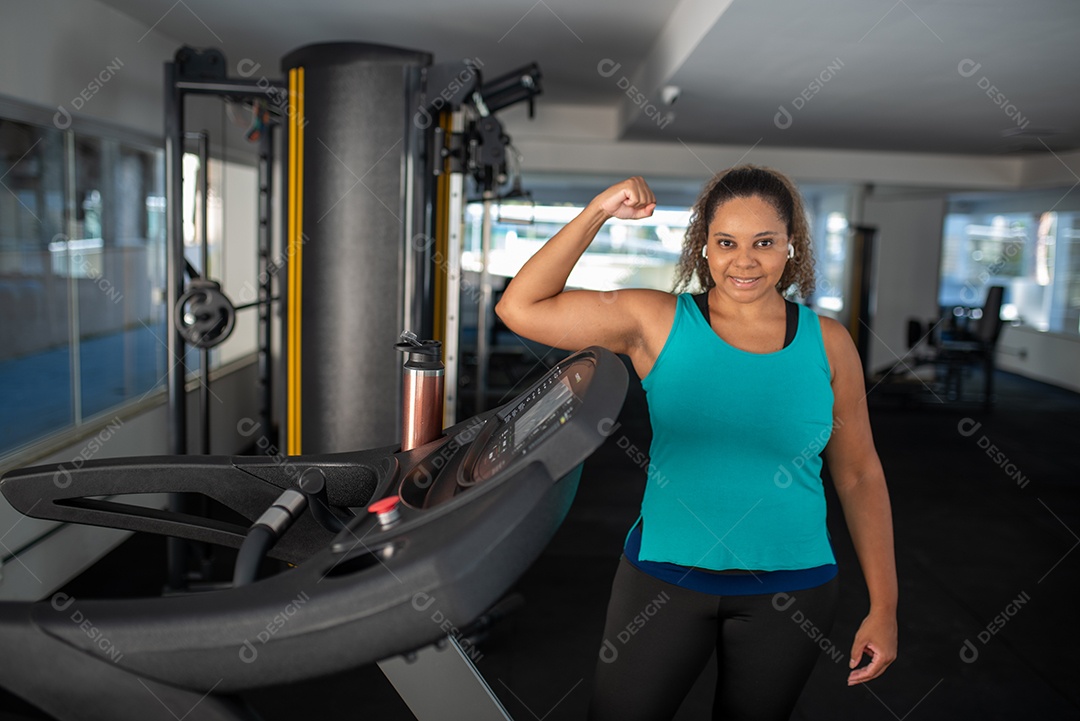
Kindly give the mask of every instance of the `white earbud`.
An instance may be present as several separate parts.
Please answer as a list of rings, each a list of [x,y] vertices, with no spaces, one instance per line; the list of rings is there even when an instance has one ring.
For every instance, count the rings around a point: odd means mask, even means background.
[[[701,254],[703,258],[707,258],[707,245],[703,245],[702,249],[701,250]]]
[[[795,255],[795,251],[794,246],[789,244],[788,252],[787,256],[789,259],[793,259]]]

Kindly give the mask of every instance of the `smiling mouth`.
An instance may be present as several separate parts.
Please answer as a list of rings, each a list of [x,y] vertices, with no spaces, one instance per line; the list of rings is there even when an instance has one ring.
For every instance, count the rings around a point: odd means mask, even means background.
[[[743,278],[732,276],[728,277],[737,288],[748,288],[754,286],[757,282],[761,280],[761,277]]]

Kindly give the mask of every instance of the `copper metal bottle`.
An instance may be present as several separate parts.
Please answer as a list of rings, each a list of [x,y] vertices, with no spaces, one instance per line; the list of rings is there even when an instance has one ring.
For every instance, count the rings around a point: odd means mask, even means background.
[[[407,451],[436,439],[441,435],[442,430],[445,368],[441,360],[441,342],[433,340],[419,341],[413,333],[406,331],[401,334],[401,341],[394,347],[406,354],[403,371],[402,442],[402,451]]]

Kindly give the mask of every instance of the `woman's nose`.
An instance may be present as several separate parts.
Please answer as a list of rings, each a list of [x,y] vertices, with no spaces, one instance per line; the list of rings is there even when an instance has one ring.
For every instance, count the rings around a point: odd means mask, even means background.
[[[757,260],[752,250],[748,248],[738,249],[734,264],[739,267],[750,267],[756,264]]]

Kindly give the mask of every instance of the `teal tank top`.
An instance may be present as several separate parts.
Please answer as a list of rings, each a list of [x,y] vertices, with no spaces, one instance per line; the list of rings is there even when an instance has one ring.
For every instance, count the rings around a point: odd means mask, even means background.
[[[647,482],[641,510],[642,524],[641,559],[716,570],[739,569],[765,571],[803,569],[835,563],[826,528],[826,504],[821,476],[821,453],[831,436],[833,400],[829,365],[817,315],[801,305],[796,335],[789,345],[774,353],[758,354],[734,348],[717,335],[703,317],[690,294],[680,294],[671,331],[650,372],[643,379],[653,431]]]

